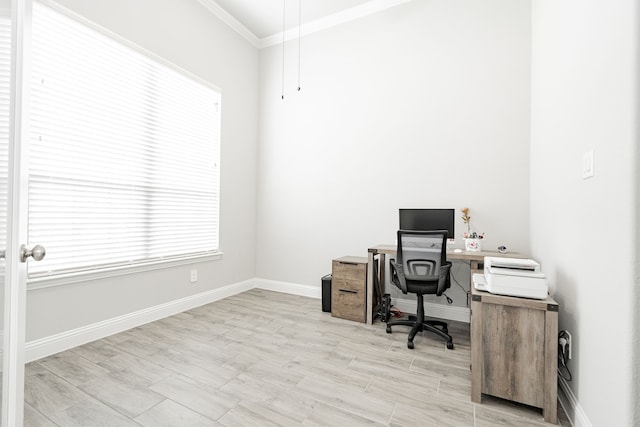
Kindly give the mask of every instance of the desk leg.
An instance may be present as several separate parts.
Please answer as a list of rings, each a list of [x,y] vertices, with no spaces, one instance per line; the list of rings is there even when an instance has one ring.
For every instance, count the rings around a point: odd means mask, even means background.
[[[472,297],[471,308],[471,328],[470,332],[471,346],[471,401],[477,403],[481,403],[482,382],[483,374],[482,372],[483,368],[483,354],[482,310],[482,303],[479,301],[474,301]]]
[[[558,333],[558,311],[547,310],[545,317],[545,354],[544,391],[543,416],[545,421],[556,425],[558,421],[557,410],[557,391],[558,387],[557,378],[557,353],[558,343],[557,339]]]
[[[373,252],[369,252],[368,255],[367,271],[366,296],[366,324],[373,324],[373,310],[374,288],[374,270],[375,255]]]
[[[368,252],[367,275],[367,288],[366,303],[367,307],[366,320],[366,324],[372,324],[375,316],[374,311],[380,309],[382,302],[382,297],[385,289],[385,285],[384,281],[385,277],[385,255],[383,254]],[[379,256],[379,268],[375,268],[376,264],[376,256]],[[376,281],[377,281],[379,288],[378,290],[375,289],[376,285]],[[379,293],[378,298],[374,298],[376,293]]]
[[[381,294],[380,297],[380,303],[382,303],[382,298],[386,291],[385,274],[385,269],[386,263],[385,254],[380,254],[379,257],[379,285]]]

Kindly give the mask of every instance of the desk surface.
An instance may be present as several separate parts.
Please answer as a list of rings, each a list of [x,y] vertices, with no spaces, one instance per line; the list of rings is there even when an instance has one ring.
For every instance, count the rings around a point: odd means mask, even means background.
[[[486,256],[493,257],[500,257],[519,258],[524,255],[517,253],[502,253],[495,251],[466,251],[456,252],[455,250],[447,249],[447,258],[450,259],[465,260],[482,261]],[[368,253],[379,254],[396,255],[397,245],[385,244],[374,246],[368,249]]]
[[[374,302],[374,289],[376,280],[379,284],[382,293],[384,289],[385,270],[385,263],[384,259],[386,255],[390,255],[395,256],[397,249],[397,245],[393,244],[381,244],[368,248],[367,292],[367,315],[366,320],[368,324],[372,324],[375,312],[380,303],[381,294]],[[524,255],[515,253],[500,253],[496,251],[458,251],[447,249],[447,259],[452,260],[462,260],[469,261],[471,271],[481,271],[485,255],[486,256],[520,258]],[[378,256],[381,260],[378,271],[374,271],[374,257]]]

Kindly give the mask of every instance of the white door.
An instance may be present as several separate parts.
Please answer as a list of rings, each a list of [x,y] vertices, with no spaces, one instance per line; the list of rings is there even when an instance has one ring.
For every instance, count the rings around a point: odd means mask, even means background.
[[[0,48],[9,49],[10,61],[0,61],[0,99],[8,88],[7,111],[0,112],[0,128],[6,126],[5,135],[0,135],[4,140],[0,149],[0,206],[5,208],[0,213],[0,254],[6,254],[0,261],[4,276],[3,350],[2,389],[2,426],[22,426],[24,414],[24,382],[27,260],[33,252],[27,246],[27,194],[28,188],[27,147],[27,104],[30,73],[29,72],[31,0],[11,0],[9,9],[4,8],[5,14],[2,29],[6,31],[6,24],[10,29],[10,35],[1,35],[6,44]],[[39,247],[33,254],[34,259],[45,255]],[[2,0],[2,6],[9,1]]]

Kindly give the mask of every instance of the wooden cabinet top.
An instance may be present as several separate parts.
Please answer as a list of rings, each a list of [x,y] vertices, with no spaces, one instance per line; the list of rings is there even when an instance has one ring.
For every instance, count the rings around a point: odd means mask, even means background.
[[[350,256],[343,256],[345,257],[338,258],[333,260],[333,261],[342,263],[353,264],[367,264],[368,260],[366,257]]]
[[[537,299],[518,297],[493,294],[489,292],[476,289],[473,285],[471,288],[472,301],[482,301],[483,303],[498,304],[507,306],[520,307],[543,310],[546,311],[558,311],[558,304],[553,297],[549,296],[545,299]]]

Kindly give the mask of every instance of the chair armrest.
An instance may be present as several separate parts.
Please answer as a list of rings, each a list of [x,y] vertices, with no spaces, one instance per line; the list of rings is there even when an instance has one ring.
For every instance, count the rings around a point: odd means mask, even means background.
[[[390,260],[391,274],[391,278],[394,283],[399,287],[404,294],[407,294],[407,289],[406,280],[402,265],[396,263],[394,258]]]
[[[438,285],[436,295],[439,296],[448,288],[450,287],[450,270],[452,266],[451,262],[447,261],[445,264],[440,267],[440,271],[438,281]]]

